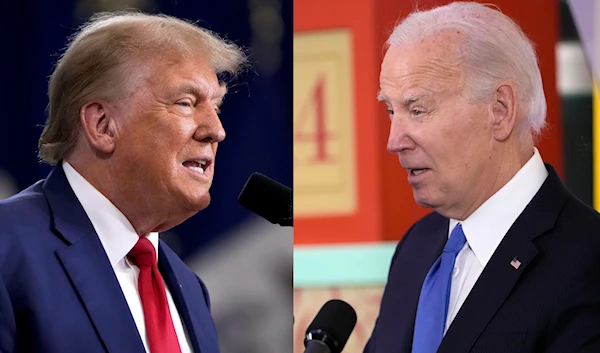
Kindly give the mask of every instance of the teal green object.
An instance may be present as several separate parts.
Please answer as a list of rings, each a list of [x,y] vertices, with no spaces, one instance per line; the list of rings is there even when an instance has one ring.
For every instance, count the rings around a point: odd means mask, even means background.
[[[392,257],[397,243],[393,242],[384,242],[380,243],[372,243],[344,245],[308,246],[294,246],[294,288],[314,288],[338,286],[342,287],[355,286],[383,286],[386,282]]]

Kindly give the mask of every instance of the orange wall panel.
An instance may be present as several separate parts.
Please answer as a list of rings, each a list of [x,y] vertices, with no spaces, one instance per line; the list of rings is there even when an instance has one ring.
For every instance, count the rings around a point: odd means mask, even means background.
[[[396,156],[385,151],[389,124],[385,109],[376,99],[380,64],[384,54],[383,45],[399,18],[407,15],[415,8],[414,1],[382,0],[356,1],[328,0],[299,0],[294,2],[294,31],[298,33],[332,29],[346,28],[351,30],[353,39],[354,87],[354,102],[356,131],[354,156],[358,159],[357,167],[358,209],[354,214],[346,216],[301,217],[295,219],[295,243],[300,244],[362,242],[399,239],[411,225],[430,210],[421,208],[415,204],[405,171],[401,169]],[[497,0],[481,2],[496,4],[506,14],[515,20],[536,45],[548,106],[547,120],[549,127],[538,146],[545,161],[552,164],[562,176],[562,129],[555,73],[555,47],[558,40],[558,4],[542,0]],[[424,9],[451,2],[446,0],[418,0],[419,8]]]

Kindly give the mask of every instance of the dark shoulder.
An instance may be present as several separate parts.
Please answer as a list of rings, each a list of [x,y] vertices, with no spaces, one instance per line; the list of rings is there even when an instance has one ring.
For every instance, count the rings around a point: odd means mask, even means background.
[[[440,231],[445,229],[447,231],[449,219],[443,216],[436,212],[431,212],[423,217],[412,225],[410,229],[405,233],[399,245],[404,241],[408,240],[412,236],[418,234],[419,237],[431,235],[435,234]]]
[[[565,222],[576,222],[581,223],[581,226],[596,226],[595,229],[600,235],[600,213],[574,196],[570,195],[564,205],[559,221]]]
[[[42,186],[43,181],[39,181],[26,189],[11,197],[0,201],[0,234],[4,233],[9,230],[24,225],[30,225],[40,217],[48,216],[49,212],[49,208],[45,197],[43,193]]]
[[[449,220],[445,217],[436,212],[431,212],[423,217],[413,225],[412,229],[426,232],[429,231],[438,230],[442,227],[447,227]]]
[[[198,283],[204,297],[206,305],[210,311],[210,300],[208,290],[204,283],[180,258],[165,242],[161,240],[160,245],[164,254],[167,258],[172,269],[174,271],[183,276],[192,282]]]
[[[50,221],[50,213],[48,205],[42,189],[42,180],[17,194],[9,198],[0,201],[0,274],[13,273],[17,273],[18,265],[25,255],[24,254],[38,243],[39,236],[49,229]]]
[[[598,260],[600,259],[600,213],[588,205],[571,195],[567,199],[557,219],[554,228],[557,237],[553,240],[564,247],[563,251],[567,250],[578,253],[585,258],[585,254]]]
[[[392,265],[393,265],[398,255],[402,250],[404,248],[413,248],[416,244],[414,243],[436,243],[437,236],[442,232],[447,232],[449,219],[436,212],[431,212],[423,217],[412,225],[399,242],[396,247],[396,249],[392,259]]]

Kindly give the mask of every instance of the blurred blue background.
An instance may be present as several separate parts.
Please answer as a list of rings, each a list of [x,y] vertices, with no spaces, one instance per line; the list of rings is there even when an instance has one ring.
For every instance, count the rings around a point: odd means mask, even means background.
[[[280,228],[254,216],[238,204],[237,196],[251,173],[258,171],[292,187],[292,0],[236,0],[214,1],[186,0],[2,0],[0,7],[1,44],[0,63],[0,198],[7,197],[46,177],[52,167],[37,161],[37,142],[46,118],[48,78],[70,35],[95,12],[135,8],[150,13],[162,13],[191,20],[249,49],[253,68],[232,83],[222,109],[221,118],[228,137],[219,147],[210,206],[185,223],[160,236],[207,282],[213,303],[213,314],[219,330],[223,352],[269,352],[258,345],[265,339],[271,340],[272,352],[291,351],[292,313],[292,230]]]

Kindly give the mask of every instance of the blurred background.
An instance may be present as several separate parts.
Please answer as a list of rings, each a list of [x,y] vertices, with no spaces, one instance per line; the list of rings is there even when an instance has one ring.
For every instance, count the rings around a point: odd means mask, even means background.
[[[256,352],[290,352],[292,337],[292,230],[273,225],[253,215],[238,204],[237,197],[249,175],[258,171],[288,186],[292,185],[292,35],[292,0],[239,0],[217,1],[182,0],[20,0],[0,2],[0,35],[3,43],[0,58],[0,198],[5,198],[46,177],[52,167],[37,162],[37,144],[46,116],[48,78],[69,36],[95,12],[129,9],[136,9],[152,13],[162,13],[194,21],[249,49],[253,69],[232,83],[222,109],[221,119],[227,133],[227,139],[220,145],[210,206],[196,216],[161,236],[207,284],[211,295],[213,316],[215,320],[223,353]]]
[[[449,3],[449,0],[362,0],[349,3],[341,0],[302,0],[294,3],[294,175],[295,207],[294,286],[295,303],[294,352],[303,352],[303,340],[305,329],[323,304],[329,299],[338,298],[349,302],[357,310],[358,322],[344,353],[361,353],[373,329],[393,252],[398,241],[413,223],[431,211],[415,205],[410,187],[396,157],[386,151],[389,122],[383,103],[377,103],[376,96],[379,86],[379,68],[384,54],[383,45],[396,23],[416,8],[425,9]],[[549,128],[538,145],[542,158],[555,167],[571,192],[588,204],[600,208],[600,188],[598,174],[600,163],[600,106],[592,74],[600,63],[600,2],[593,0],[482,0],[481,3],[494,4],[516,21],[535,44],[547,99]]]

